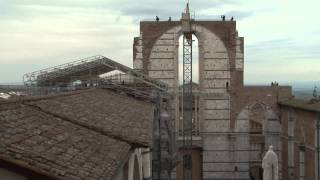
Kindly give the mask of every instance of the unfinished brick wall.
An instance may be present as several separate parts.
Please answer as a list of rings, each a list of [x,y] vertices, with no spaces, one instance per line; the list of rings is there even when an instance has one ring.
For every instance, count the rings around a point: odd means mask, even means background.
[[[274,144],[280,152],[279,129],[275,126],[279,122],[277,100],[291,97],[291,87],[244,87],[243,82],[244,60],[244,38],[238,36],[235,21],[194,21],[192,27],[194,34],[198,39],[199,49],[199,86],[197,90],[197,96],[199,96],[199,124],[200,134],[195,139],[194,144],[201,147],[203,151],[202,170],[204,179],[248,179],[250,168],[250,156],[258,156],[251,153],[249,129],[250,122],[249,121],[250,107],[258,102],[265,104],[264,112],[266,115],[264,128],[273,128],[277,135],[263,135],[264,141],[268,144]],[[179,109],[178,94],[182,92],[179,88],[179,38],[182,34],[180,21],[163,22],[144,21],[140,23],[140,36],[135,38],[134,43],[134,58],[133,60],[134,68],[152,77],[168,84],[170,93],[171,92],[177,95],[173,105],[176,118],[176,131],[182,130],[179,126]],[[262,147],[263,150],[268,147]]]

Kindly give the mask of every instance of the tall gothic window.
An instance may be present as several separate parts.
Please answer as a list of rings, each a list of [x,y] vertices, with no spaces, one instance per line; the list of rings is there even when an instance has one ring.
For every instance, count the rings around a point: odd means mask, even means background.
[[[193,130],[193,134],[194,136],[198,136],[200,132],[199,111],[199,98],[198,94],[199,72],[199,55],[198,40],[196,36],[192,35],[193,42],[192,45],[192,76],[193,105],[192,119],[193,127],[192,125]],[[179,74],[178,78],[180,87],[178,100],[179,100],[178,121],[178,127],[179,135],[182,135],[183,129],[183,106],[182,93],[183,75],[183,36],[180,36],[179,41],[179,63],[178,74]]]
[[[198,40],[196,36],[194,35],[192,35],[193,42],[192,45],[192,71],[193,69],[192,78],[194,83],[199,83],[199,53]],[[179,41],[179,78],[179,84],[181,85],[183,82],[183,36],[180,36]]]

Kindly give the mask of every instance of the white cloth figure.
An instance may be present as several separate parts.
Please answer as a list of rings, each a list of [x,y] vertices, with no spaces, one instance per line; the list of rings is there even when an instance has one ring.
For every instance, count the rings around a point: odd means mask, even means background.
[[[262,161],[263,175],[263,180],[278,180],[278,159],[276,154],[273,150],[273,145],[269,146],[269,149],[265,155]]]

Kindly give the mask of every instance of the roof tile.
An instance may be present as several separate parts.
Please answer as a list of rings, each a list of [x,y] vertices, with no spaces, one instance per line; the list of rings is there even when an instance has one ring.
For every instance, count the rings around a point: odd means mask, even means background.
[[[110,138],[101,134],[44,113],[24,105],[16,105],[9,115],[10,110],[0,111],[1,116],[0,125],[7,129],[0,134],[0,140],[1,144],[0,149],[1,153],[0,158],[13,162],[18,162],[26,167],[32,167],[37,169],[41,173],[58,177],[61,179],[77,179],[75,177],[82,179],[95,178],[105,176],[110,178],[114,174],[120,163],[127,155],[130,148],[129,144]],[[16,114],[21,114],[27,117],[32,117],[32,124],[38,126],[27,126],[23,123],[24,119],[17,118]],[[100,174],[92,170],[95,168],[104,169]],[[6,135],[10,135],[9,139]],[[51,127],[49,130],[47,126]]]
[[[97,89],[93,91],[86,91],[82,93],[72,94],[67,96],[63,96],[27,102],[28,105],[32,105],[38,107],[43,111],[70,120],[70,121],[99,131],[112,136],[131,142],[147,146],[151,146],[152,136],[153,107],[151,103],[135,100],[135,99],[106,90],[101,89]]]

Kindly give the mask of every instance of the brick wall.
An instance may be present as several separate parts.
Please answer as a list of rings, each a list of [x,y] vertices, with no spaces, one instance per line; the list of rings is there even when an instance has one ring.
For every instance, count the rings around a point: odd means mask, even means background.
[[[281,106],[281,115],[282,137],[282,146],[283,150],[282,155],[283,164],[282,168],[283,174],[283,179],[288,179],[293,178],[293,180],[300,180],[300,158],[299,154],[302,148],[304,149],[305,157],[305,180],[311,180],[315,179],[316,171],[316,152],[315,154],[316,146],[316,127],[317,113],[300,109],[283,106]],[[288,145],[290,137],[288,136],[289,132],[288,121],[289,123],[290,119],[294,122],[293,135],[293,155],[288,152],[290,148]],[[291,157],[294,163],[293,171],[290,172],[290,167],[288,162]]]
[[[236,22],[226,21],[197,21],[191,26],[199,43],[199,88],[198,90],[199,98],[200,137],[197,138],[197,143],[203,150],[203,175],[204,179],[235,178],[245,179],[249,177],[250,138],[248,133],[249,129],[248,107],[256,103],[263,103],[266,108],[264,113],[268,115],[271,120],[267,126],[277,133],[279,129],[276,124],[279,123],[279,109],[277,103],[280,100],[291,98],[291,87],[281,86],[243,86],[244,54],[244,38],[238,36],[236,28]],[[140,36],[134,39],[134,65],[135,69],[139,70],[152,77],[168,84],[170,91],[176,94],[180,93],[178,75],[178,54],[179,38],[182,34],[180,21],[163,22],[144,21],[140,23]],[[280,152],[280,134],[265,137],[267,143],[276,144],[278,152]],[[176,116],[176,122],[178,122],[179,113],[178,110],[178,96],[173,106]],[[247,111],[248,114],[239,119],[240,113]],[[235,127],[237,123],[242,127]]]

